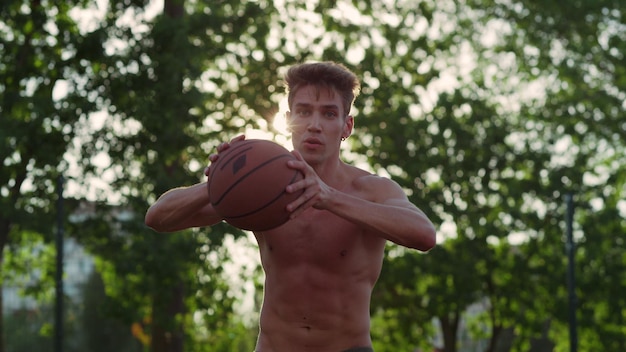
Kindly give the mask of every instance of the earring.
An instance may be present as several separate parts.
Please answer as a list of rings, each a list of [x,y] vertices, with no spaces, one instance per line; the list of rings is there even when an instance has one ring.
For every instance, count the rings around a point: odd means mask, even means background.
[[[346,140],[346,137],[341,137],[341,140],[344,141]]]

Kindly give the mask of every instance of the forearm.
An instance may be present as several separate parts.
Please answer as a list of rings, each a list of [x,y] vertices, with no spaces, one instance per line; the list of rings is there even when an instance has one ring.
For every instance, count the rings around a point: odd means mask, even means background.
[[[217,215],[210,204],[206,183],[202,183],[192,186],[172,189],[163,194],[148,210],[145,217],[145,223],[150,227],[159,232],[171,232],[193,227],[208,226],[221,221],[221,217]]]
[[[363,227],[368,229],[386,239],[400,245],[424,251],[431,249],[436,243],[436,232],[433,224],[421,210],[407,202],[401,205],[391,202],[383,204],[373,202],[343,193],[336,192],[327,208],[331,212]]]

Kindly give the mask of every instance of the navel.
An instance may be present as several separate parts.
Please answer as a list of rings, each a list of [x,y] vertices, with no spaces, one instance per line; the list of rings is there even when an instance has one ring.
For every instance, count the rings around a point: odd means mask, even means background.
[[[302,327],[301,325],[301,328],[307,331],[310,331],[311,330],[311,326],[307,325],[303,325]],[[307,319],[307,318],[305,315],[302,319],[303,320],[303,324],[306,324],[304,323]]]
[[[340,252],[340,256],[343,257],[347,256],[348,251],[345,249]]]

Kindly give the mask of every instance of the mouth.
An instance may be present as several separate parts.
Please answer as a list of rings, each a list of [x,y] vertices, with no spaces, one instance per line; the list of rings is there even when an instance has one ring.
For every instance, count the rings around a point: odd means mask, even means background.
[[[322,145],[322,143],[319,139],[311,137],[304,140],[304,143],[307,145],[315,146],[316,145]]]

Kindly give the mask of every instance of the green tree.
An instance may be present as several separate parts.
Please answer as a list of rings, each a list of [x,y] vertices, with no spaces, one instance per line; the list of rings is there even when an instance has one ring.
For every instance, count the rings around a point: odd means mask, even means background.
[[[200,181],[207,156],[218,143],[252,127],[269,129],[282,95],[278,76],[286,65],[303,60],[335,60],[345,62],[363,76],[363,91],[355,109],[357,129],[349,141],[367,160],[346,152],[347,160],[368,163],[378,173],[395,178],[440,227],[441,244],[426,255],[405,251],[392,245],[374,296],[372,333],[378,351],[426,347],[439,329],[447,351],[457,351],[463,323],[488,344],[488,352],[507,343],[507,331],[514,331],[513,350],[528,350],[530,340],[547,331],[561,352],[567,347],[567,294],[565,286],[564,223],[563,194],[575,193],[578,286],[581,347],[585,350],[623,350],[624,270],[625,189],[624,116],[624,5],[616,1],[578,1],[566,4],[536,1],[499,2],[487,1],[291,1],[281,5],[265,1],[224,1],[209,4],[168,0],[155,18],[148,17],[146,1],[110,1],[104,18],[81,33],[68,15],[70,7],[43,7],[37,2],[14,1],[1,5],[3,30],[0,87],[4,168],[0,171],[2,203],[0,239],[16,248],[15,236],[31,233],[49,235],[55,177],[69,166],[61,159],[73,137],[80,146],[81,170],[75,179],[84,185],[97,176],[106,179],[111,189],[98,193],[89,216],[70,230],[93,253],[97,255],[112,313],[128,325],[151,316],[152,351],[201,351],[207,347],[249,350],[253,333],[234,314],[235,295],[225,280],[223,238],[243,234],[227,226],[159,236],[143,226],[142,215],[159,194],[172,187]],[[95,131],[86,126],[94,109],[105,111],[106,119]],[[40,35],[34,29],[52,30],[41,17],[54,17],[59,35]],[[70,86],[68,95],[52,97],[56,81]],[[485,311],[470,317],[466,310],[478,301]],[[42,141],[51,148],[32,148]]]
[[[516,348],[524,348],[531,337],[541,333],[547,319],[563,316],[564,289],[563,222],[562,193],[582,183],[589,162],[598,163],[588,152],[575,156],[576,169],[560,162],[560,157],[571,157],[558,148],[569,138],[577,144],[577,120],[562,117],[568,103],[568,91],[578,91],[572,86],[563,87],[561,81],[577,82],[576,75],[563,76],[550,48],[560,43],[551,35],[528,36],[535,28],[527,23],[532,19],[546,25],[542,32],[553,33],[549,25],[563,21],[548,19],[530,4],[520,3],[512,6],[482,1],[459,4],[454,2],[386,3],[353,2],[354,17],[336,10],[335,5],[321,1],[316,3],[294,2],[275,10],[265,3],[215,6],[203,13],[228,15],[228,21],[212,20],[211,38],[219,40],[205,77],[217,97],[202,106],[216,107],[214,113],[197,106],[190,111],[200,112],[195,121],[206,115],[213,132],[203,140],[220,141],[246,125],[263,122],[254,116],[268,117],[276,110],[257,89],[266,86],[269,93],[275,92],[274,70],[290,63],[292,59],[337,59],[354,65],[364,78],[364,90],[358,107],[358,137],[352,138],[355,148],[367,156],[374,169],[387,173],[403,185],[415,203],[426,209],[437,222],[452,230],[443,232],[450,238],[429,256],[399,256],[388,262],[414,269],[413,273],[390,270],[380,284],[381,297],[391,297],[375,307],[389,316],[414,321],[403,325],[411,336],[430,331],[432,317],[440,320],[448,352],[457,349],[456,335],[467,306],[480,299],[489,300],[484,319],[491,350],[495,349],[504,331],[515,326],[518,337]],[[390,312],[398,295],[413,299],[411,315]],[[260,45],[276,28],[261,20],[275,20],[284,30],[278,45]],[[299,28],[319,24],[316,16],[320,16],[325,32],[307,34]],[[264,10],[264,17],[243,16],[249,8]],[[393,347],[419,342],[394,340],[399,334],[388,336]],[[166,136],[174,130],[160,120],[154,120],[167,127],[152,136]],[[140,104],[122,108],[114,104],[116,111],[132,112]],[[129,84],[117,90],[127,100]],[[589,140],[585,150],[593,151],[597,141]],[[509,241],[524,235],[524,241],[514,246]],[[411,278],[428,276],[415,287]],[[201,44],[206,36],[197,35],[192,42]],[[161,150],[156,165],[165,165]],[[539,296],[555,304],[540,304]],[[466,68],[458,58],[468,56]],[[288,14],[275,19],[273,11]],[[440,266],[435,260],[454,264]],[[190,17],[198,14],[189,6]],[[172,182],[158,192],[181,182]],[[125,153],[122,160],[133,160]],[[574,16],[568,23],[577,24]],[[400,264],[408,259],[412,265]],[[620,109],[610,113],[619,116]],[[428,304],[441,298],[438,304]]]
[[[54,327],[51,322],[54,320],[54,307],[52,304],[40,301],[37,307],[26,307],[14,309],[3,317],[5,321],[5,331],[7,338],[5,349],[12,352],[26,352],[30,351],[53,352],[54,348]],[[66,318],[64,321],[64,345],[64,351],[71,352],[85,351],[84,344],[84,340],[81,328],[80,323],[77,319],[81,309],[80,305],[68,300],[65,303]]]
[[[563,192],[571,192],[575,198],[577,211],[575,232],[577,243],[576,261],[579,333],[581,350],[621,350],[626,342],[623,332],[623,313],[626,308],[622,295],[616,293],[624,289],[624,281],[611,279],[624,267],[625,245],[616,234],[623,233],[625,213],[623,200],[625,191],[624,172],[626,130],[623,119],[626,94],[623,59],[625,22],[623,17],[626,9],[623,3],[615,1],[580,1],[573,4],[554,4],[526,1],[523,11],[504,6],[501,10],[505,18],[514,22],[517,27],[512,42],[524,37],[526,44],[515,53],[527,63],[527,72],[540,71],[545,77],[552,77],[544,105],[528,107],[523,118],[535,117],[538,122],[550,121],[542,133],[553,158],[544,166],[550,178],[555,203],[562,204]],[[561,287],[552,315],[560,318],[561,329],[566,331],[567,301],[565,293]],[[566,344],[561,344],[558,350],[565,350]],[[555,233],[552,238],[560,237]]]
[[[264,23],[253,20],[272,10],[267,3],[231,1],[206,7],[202,4],[165,1],[163,10],[153,19],[144,18],[146,4],[112,1],[100,28],[94,31],[102,35],[100,50],[109,51],[104,59],[93,63],[87,90],[98,92],[100,107],[106,110],[108,117],[103,126],[84,140],[82,151],[88,175],[112,170],[111,190],[122,198],[116,202],[131,218],[116,217],[115,203],[103,198],[97,205],[93,217],[81,223],[81,228],[90,228],[80,234],[81,242],[102,259],[100,266],[108,293],[119,309],[117,313],[129,322],[150,318],[150,351],[202,350],[224,343],[242,344],[222,332],[232,328],[242,330],[232,311],[235,298],[224,280],[223,263],[212,263],[209,258],[216,253],[227,234],[239,236],[243,233],[223,225],[200,231],[192,230],[166,236],[154,233],[143,225],[143,215],[151,202],[168,189],[199,182],[210,151],[215,145],[237,133],[247,120],[255,121],[249,111],[268,109],[267,102],[258,93],[258,87],[268,87],[273,74],[265,74],[268,63],[258,64],[254,57],[267,57],[261,49],[251,57],[250,44],[260,42],[267,31]],[[110,164],[101,169],[91,160],[102,151],[107,154]],[[138,23],[118,23],[124,13],[133,13]],[[206,326],[204,335],[199,336],[194,328],[200,319]],[[106,44],[110,39],[128,44],[110,48]],[[248,41],[249,46],[235,44]]]
[[[0,135],[0,156],[2,163],[0,170],[0,279],[13,272],[14,267],[5,265],[4,260],[8,252],[25,254],[19,247],[22,237],[36,235],[49,241],[53,232],[57,179],[69,167],[63,156],[74,135],[76,122],[93,108],[76,90],[64,93],[62,88],[68,86],[78,89],[81,85],[75,79],[82,70],[80,51],[88,43],[88,39],[81,37],[77,25],[69,15],[69,9],[84,2],[76,1],[54,3],[35,1],[3,1],[0,7],[0,51]],[[55,266],[50,262],[34,262],[40,264],[42,282],[49,284]],[[5,346],[3,329],[0,324],[0,351],[4,351]],[[11,263],[20,263],[19,259]]]
[[[4,326],[6,334],[11,337],[7,342],[7,351],[23,352],[35,350],[40,351],[51,351],[52,340],[51,336],[47,336],[41,332],[46,327],[46,321],[51,315],[49,309],[43,310],[20,309],[13,312],[8,315]]]
[[[531,337],[539,335],[546,321],[557,320],[550,336],[558,338],[557,349],[566,347],[567,295],[565,288],[564,215],[563,194],[575,192],[579,211],[595,209],[615,216],[608,226],[598,229],[594,216],[576,216],[582,227],[593,231],[578,231],[580,250],[576,259],[588,264],[578,266],[581,281],[595,283],[578,287],[578,297],[607,297],[607,286],[600,288],[596,280],[607,277],[604,270],[623,268],[623,241],[614,238],[615,231],[623,230],[624,214],[616,199],[623,198],[623,140],[624,81],[620,79],[623,68],[620,62],[623,5],[612,2],[579,2],[574,5],[522,1],[510,4],[477,1],[462,5],[437,7],[459,26],[446,51],[432,53],[441,61],[450,60],[450,54],[463,52],[475,58],[470,80],[439,95],[432,111],[416,102],[412,91],[392,91],[392,96],[407,97],[408,103],[392,105],[391,111],[382,104],[372,111],[386,111],[376,120],[369,123],[361,151],[380,150],[380,155],[371,155],[371,163],[393,171],[392,176],[417,196],[414,200],[428,209],[439,223],[453,223],[456,229],[450,238],[418,262],[408,256],[394,258],[378,289],[384,292],[399,292],[411,302],[409,319],[419,320],[419,310],[427,310],[441,322],[446,351],[455,351],[459,347],[454,338],[465,305],[478,297],[488,298],[484,326],[488,327],[489,351],[494,351],[505,328],[514,327],[517,337],[513,348],[526,350]],[[624,343],[619,337],[623,300],[615,296],[609,304],[585,299],[579,307],[582,334],[586,350],[616,349]],[[381,309],[405,309],[407,301],[390,299],[379,301]],[[414,283],[392,275],[404,267],[412,268]],[[544,93],[525,100],[521,93],[532,82],[539,83],[531,87]],[[593,247],[603,262],[589,263],[587,247]],[[605,319],[601,328],[591,310],[617,312],[601,316]],[[521,234],[529,236],[524,242],[512,247],[507,241]],[[600,254],[602,248],[612,248],[611,265]],[[387,97],[385,89],[374,101],[388,103],[398,101]],[[623,288],[623,281],[611,280],[610,293]],[[486,38],[486,29],[499,34],[492,39]],[[416,50],[409,50],[406,55],[414,59]],[[397,61],[403,55],[385,55]],[[414,325],[405,325],[407,337]],[[449,252],[449,256],[440,256],[439,252]]]
[[[82,351],[101,352],[111,351],[130,352],[132,351],[137,352],[141,351],[141,343],[132,336],[131,331],[131,325],[124,323],[110,313],[109,307],[111,303],[107,298],[103,281],[100,275],[95,270],[90,276],[88,280],[83,287],[83,298],[81,304],[81,311],[78,315],[77,321],[80,327],[79,333],[84,341]]]

